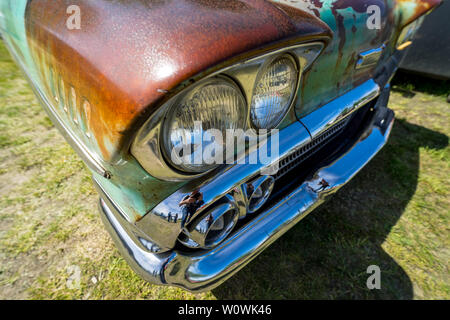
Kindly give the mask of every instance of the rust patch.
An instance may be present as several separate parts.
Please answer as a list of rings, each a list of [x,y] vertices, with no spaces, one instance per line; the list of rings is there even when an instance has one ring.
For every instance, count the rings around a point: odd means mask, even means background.
[[[369,5],[377,5],[381,10],[381,14],[383,17],[386,13],[386,5],[384,0],[367,0],[363,1],[359,0],[338,0],[332,3],[331,11],[336,20],[336,22],[339,40],[338,53],[338,57],[336,63],[336,70],[342,62],[343,56],[343,50],[346,43],[347,38],[346,33],[346,27],[344,21],[344,16],[337,11],[342,10],[350,8],[354,11],[358,13],[366,13]],[[351,30],[354,34],[357,31],[355,26],[353,25]]]
[[[397,6],[401,6],[402,4],[415,3],[415,8],[414,13],[407,18],[402,24],[407,25],[420,17],[428,12],[432,9],[438,6],[442,3],[442,0],[396,0],[396,4]]]
[[[77,95],[89,101],[88,129],[92,134],[105,161],[109,160],[122,150],[127,150],[135,129],[156,106],[159,102],[180,89],[180,84],[209,70],[258,54],[265,50],[320,37],[330,37],[332,33],[324,23],[312,15],[299,10],[282,10],[268,2],[256,0],[229,1],[211,0],[144,1],[70,0],[59,1],[47,0],[32,0],[27,11],[27,32],[34,57],[44,71],[51,66],[64,80],[66,87],[74,87]],[[82,21],[81,30],[68,30],[65,26],[67,16],[66,9],[70,5],[77,5],[81,7]],[[43,62],[42,55],[48,55],[48,59]]]

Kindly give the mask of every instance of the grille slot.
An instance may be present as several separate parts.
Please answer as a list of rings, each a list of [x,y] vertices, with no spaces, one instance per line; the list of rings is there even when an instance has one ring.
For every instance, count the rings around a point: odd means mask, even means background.
[[[297,167],[308,158],[313,155],[330,142],[337,136],[341,133],[350,121],[352,117],[348,117],[331,127],[295,152],[284,158],[279,162],[279,169],[276,175],[274,175],[275,180],[278,180]]]

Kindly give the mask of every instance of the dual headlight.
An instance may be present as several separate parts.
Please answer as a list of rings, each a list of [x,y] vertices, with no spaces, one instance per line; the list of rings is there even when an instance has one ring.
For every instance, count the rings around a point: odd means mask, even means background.
[[[276,59],[263,68],[257,78],[257,81],[255,86],[251,103],[250,116],[251,122],[255,128],[262,129],[273,129],[279,124],[286,114],[290,106],[295,95],[298,78],[299,73],[295,62],[291,56],[285,55]]]
[[[230,130],[237,136],[241,132],[247,133],[249,129],[273,129],[278,127],[292,109],[300,81],[300,76],[305,69],[309,67],[323,49],[323,42],[313,42],[294,46],[231,66],[200,81],[170,99],[150,118],[140,130],[132,146],[131,152],[145,169],[154,177],[165,180],[178,181],[190,179],[203,174],[229,160],[227,141]],[[235,159],[241,155],[239,150],[231,150]]]
[[[257,75],[251,100],[248,104],[240,87],[230,78],[221,76],[205,80],[186,93],[177,98],[170,107],[164,123],[163,146],[165,155],[178,170],[197,173],[207,171],[217,166],[217,156],[214,152],[222,152],[224,159],[226,151],[225,140],[228,130],[241,130],[245,131],[250,127],[256,129],[275,129],[285,116],[291,105],[296,92],[299,74],[295,60],[289,55],[282,55],[263,65]],[[214,138],[207,135],[211,132],[215,132]],[[217,140],[217,135],[225,138]],[[212,152],[206,152],[209,148]]]

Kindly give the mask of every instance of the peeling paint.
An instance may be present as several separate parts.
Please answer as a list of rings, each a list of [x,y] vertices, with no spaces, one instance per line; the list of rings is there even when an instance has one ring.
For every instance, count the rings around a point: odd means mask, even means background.
[[[106,161],[120,157],[120,153],[127,149],[135,129],[146,115],[150,114],[162,99],[166,99],[183,83],[193,77],[204,76],[207,70],[212,70],[245,56],[257,55],[267,48],[281,46],[283,42],[294,42],[315,37],[329,36],[331,32],[324,23],[305,12],[287,13],[266,1],[250,0],[214,1],[210,0],[148,1],[135,1],[77,0],[71,1],[35,0],[29,3],[27,14],[27,24],[28,40],[35,60],[41,63],[40,70],[51,67],[66,81],[71,83],[79,95],[87,99],[91,105],[90,120],[85,125],[96,141],[96,146],[87,145],[96,149]],[[69,30],[63,26],[68,17],[65,8],[69,5],[78,5],[83,15],[81,30]],[[43,54],[47,55],[50,61],[41,61]],[[49,81],[44,76],[42,81]]]

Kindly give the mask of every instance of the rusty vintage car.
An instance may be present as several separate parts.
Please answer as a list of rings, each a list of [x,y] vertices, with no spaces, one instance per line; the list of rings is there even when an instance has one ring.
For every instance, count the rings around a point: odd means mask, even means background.
[[[31,86],[51,119],[92,172],[94,183],[100,195],[100,213],[105,225],[124,258],[141,277],[154,284],[178,286],[193,291],[209,290],[219,285],[238,271],[358,173],[387,142],[395,116],[387,107],[390,91],[389,83],[424,16],[440,4],[439,0],[180,0],[0,0],[0,26],[3,39],[28,78]],[[245,137],[246,149],[233,152],[232,162],[184,161],[205,148],[213,146],[217,156],[226,142],[219,139],[179,141],[176,133],[192,138],[210,129],[223,133],[233,129],[271,133],[254,145]],[[267,162],[247,162],[262,149],[277,145],[276,155]]]

